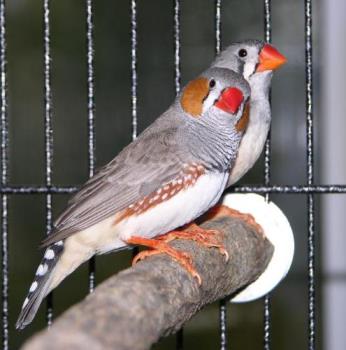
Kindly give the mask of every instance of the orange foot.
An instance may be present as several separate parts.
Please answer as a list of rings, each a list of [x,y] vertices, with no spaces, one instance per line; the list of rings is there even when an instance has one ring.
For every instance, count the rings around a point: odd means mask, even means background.
[[[227,262],[229,258],[229,254],[222,243],[223,235],[224,234],[217,230],[211,230],[203,229],[193,222],[193,223],[184,226],[181,231],[172,231],[168,233],[158,237],[158,240],[161,240],[165,242],[169,242],[176,239],[192,240],[200,244],[209,248],[212,247],[218,248],[221,254],[225,256]]]
[[[148,247],[152,249],[152,250],[145,251],[141,252],[135,256],[132,262],[132,265],[136,264],[137,262],[146,258],[150,256],[164,253],[170,256],[175,260],[183,267],[184,267],[189,274],[193,277],[197,279],[198,284],[201,285],[202,281],[200,276],[193,266],[191,257],[187,253],[181,252],[175,249],[170,246],[163,240],[148,239],[142,237],[132,236],[125,242],[133,245],[140,245]]]
[[[261,226],[256,222],[254,218],[251,214],[243,213],[242,213],[237,210],[228,207],[223,205],[217,205],[212,208],[205,214],[203,215],[202,220],[203,221],[214,219],[218,217],[229,216],[240,219],[244,221],[256,231],[265,239],[265,235]]]

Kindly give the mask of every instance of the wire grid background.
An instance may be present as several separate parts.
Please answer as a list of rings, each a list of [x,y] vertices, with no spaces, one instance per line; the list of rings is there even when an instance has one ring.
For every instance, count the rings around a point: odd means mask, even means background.
[[[53,181],[54,147],[53,148],[54,92],[52,88],[52,64],[54,64],[54,55],[52,51],[52,5],[50,0],[42,0],[43,29],[41,33],[43,40],[43,73],[44,105],[43,109],[44,121],[44,153],[45,177],[43,185],[18,185],[10,183],[9,174],[9,166],[12,159],[9,155],[9,115],[7,62],[10,62],[7,53],[7,46],[6,5],[5,0],[0,0],[0,39],[1,115],[1,173],[2,287],[2,345],[5,350],[10,348],[10,339],[16,338],[16,334],[9,319],[9,289],[11,285],[9,278],[9,219],[12,196],[17,194],[34,195],[42,195],[45,199],[45,230],[47,234],[52,226],[53,210],[52,199],[55,194],[70,194],[76,191],[79,186],[57,186]],[[312,0],[304,0],[305,67],[306,151],[306,185],[271,185],[271,142],[269,137],[264,150],[263,185],[252,186],[246,185],[238,185],[232,190],[244,193],[253,192],[265,194],[267,198],[272,194],[302,194],[307,196],[307,238],[308,256],[306,273],[308,277],[308,284],[306,290],[308,308],[304,314],[307,319],[306,344],[309,349],[316,349],[316,269],[315,256],[316,252],[315,235],[315,194],[346,193],[346,185],[315,185],[314,177],[313,129],[314,125],[313,110],[312,16]],[[96,163],[96,138],[95,83],[94,1],[85,0],[84,8],[85,44],[84,58],[86,81],[85,119],[87,123],[86,137],[88,150],[87,165],[89,177],[93,175]],[[129,96],[129,110],[127,114],[131,119],[131,139],[137,136],[140,117],[138,110],[138,62],[138,46],[141,41],[138,17],[138,5],[141,12],[146,5],[138,4],[136,0],[130,0],[128,4],[129,40],[130,56],[130,89],[124,92],[122,96]],[[170,4],[172,31],[172,44],[173,68],[172,77],[175,94],[179,93],[182,79],[182,35],[181,28],[182,4],[181,0],[173,0]],[[220,301],[219,310],[219,339],[213,348],[228,349],[234,335],[229,323],[229,307],[226,301]],[[207,4],[214,19],[214,49],[216,54],[222,49],[222,20],[226,1],[216,0]],[[263,302],[263,318],[262,341],[264,349],[271,349],[271,300],[268,295]],[[263,14],[264,39],[269,43],[272,39],[272,12],[270,0],[264,0],[261,7]],[[95,259],[89,262],[88,289],[90,293],[95,288]],[[53,317],[53,299],[51,295],[47,302],[46,320],[49,325]],[[181,330],[176,337],[176,349],[184,349],[184,336]]]

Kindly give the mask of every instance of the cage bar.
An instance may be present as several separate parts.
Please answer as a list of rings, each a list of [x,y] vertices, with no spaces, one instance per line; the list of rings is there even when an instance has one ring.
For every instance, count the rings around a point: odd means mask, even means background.
[[[138,131],[137,114],[137,0],[130,0],[131,14],[130,12],[131,20],[131,104],[132,126],[132,140],[136,139]]]
[[[48,235],[52,228],[52,194],[49,189],[52,184],[53,160],[53,136],[52,113],[52,103],[51,80],[51,59],[52,61],[50,46],[50,0],[44,0],[43,4],[44,36],[44,46],[43,50],[44,58],[44,67],[43,71],[44,79],[44,118],[45,140],[45,184],[48,189],[46,196],[46,204],[45,208],[46,216],[46,234]],[[51,325],[53,317],[53,297],[51,292],[47,298],[47,305],[46,318],[48,326]]]
[[[180,0],[174,0],[174,21],[173,25],[174,29],[174,77],[175,91],[176,95],[178,95],[180,91],[181,85],[181,70],[180,61],[181,63],[180,54],[181,47],[180,36]]]
[[[231,191],[238,193],[278,194],[346,194],[346,185],[272,185],[268,186],[260,185],[243,185],[241,186],[236,186],[232,187]],[[41,186],[18,186],[9,185],[1,187],[0,192],[2,194],[17,194],[21,195],[30,194],[45,194],[49,192],[53,194],[71,194],[77,191],[79,187],[75,186],[56,186],[52,185],[51,187]]]
[[[175,94],[178,95],[180,91],[181,87],[181,54],[180,49],[181,49],[180,26],[180,0],[173,0],[173,28],[174,50],[174,82]],[[176,334],[176,350],[183,350],[184,346],[184,331],[182,327]]]
[[[1,97],[1,187],[7,185],[8,181],[8,164],[9,160],[8,149],[9,142],[8,133],[8,127],[7,92],[6,47],[6,13],[5,0],[0,0],[0,63]],[[1,251],[2,255],[1,259],[2,273],[2,346],[3,350],[9,350],[9,322],[8,318],[9,312],[9,267],[8,244],[8,197],[6,193],[1,193],[1,245]]]
[[[312,50],[312,0],[305,0],[305,39],[306,91],[306,131],[307,153],[307,166],[306,170],[307,176],[307,184],[312,186],[314,182],[314,177],[313,168],[314,164],[313,143],[313,73]],[[308,305],[308,346],[309,350],[315,349],[316,325],[315,300],[315,277],[316,273],[315,256],[315,205],[313,193],[307,195],[307,204],[308,210],[307,214],[308,224]]]
[[[222,48],[221,27],[221,14],[222,0],[215,0],[215,53],[217,56],[220,52]]]
[[[227,348],[228,339],[227,332],[228,334],[227,325],[227,299],[222,299],[219,303],[219,327],[220,339],[219,341],[221,350],[226,350]],[[215,18],[214,20],[215,24],[215,55],[217,55],[221,52],[222,48],[222,31],[221,24],[222,26],[221,16],[222,4],[222,0],[215,0],[215,6],[214,10]]]
[[[269,294],[264,297],[263,306],[264,310],[263,319],[263,346],[265,350],[270,350],[271,334],[271,302]],[[267,139],[265,143],[264,154],[264,183],[266,186],[270,186],[271,172],[271,131],[269,128]],[[266,42],[270,43],[272,39],[272,19],[271,0],[264,0],[264,38]],[[269,193],[266,193],[265,197],[268,202],[269,200]]]
[[[95,145],[95,109],[94,86],[94,36],[93,13],[93,0],[86,0],[86,33],[87,55],[87,102],[88,124],[88,172],[90,177],[94,176],[96,158],[95,153],[96,148]],[[90,293],[95,289],[95,272],[96,266],[95,257],[92,257],[89,261],[89,277],[88,275],[89,289]]]

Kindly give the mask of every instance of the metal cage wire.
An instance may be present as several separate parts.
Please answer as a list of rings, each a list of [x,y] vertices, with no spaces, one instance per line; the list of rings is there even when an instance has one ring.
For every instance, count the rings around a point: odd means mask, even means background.
[[[0,0],[0,32],[1,136],[1,223],[2,304],[2,345],[4,350],[9,350],[9,311],[8,290],[9,286],[8,223],[8,204],[10,195],[19,195],[42,194],[46,199],[46,228],[47,234],[52,227],[52,196],[56,194],[68,194],[73,193],[79,188],[75,186],[56,186],[52,183],[53,163],[52,93],[51,88],[51,65],[52,59],[50,49],[50,0],[43,0],[43,17],[44,21],[43,36],[43,43],[44,65],[43,69],[44,83],[45,164],[45,184],[36,186],[14,186],[10,184],[8,175],[9,153],[7,94],[6,49],[6,5],[5,0]],[[302,194],[307,196],[308,242],[308,264],[307,268],[308,280],[308,350],[315,350],[316,326],[315,303],[315,253],[314,194],[346,193],[346,185],[314,185],[313,122],[313,96],[312,33],[312,0],[305,0],[305,14],[306,99],[307,185],[270,185],[270,154],[271,148],[269,135],[265,148],[264,184],[259,186],[236,186],[231,190],[241,193],[247,193],[252,192],[265,194],[267,198],[270,193],[291,194]],[[85,0],[86,18],[87,106],[88,144],[88,171],[90,177],[94,174],[95,164],[95,134],[94,48],[93,0]],[[132,139],[136,139],[138,126],[137,95],[137,0],[129,0],[131,30],[130,34],[131,48],[131,99]],[[173,0],[174,70],[173,74],[175,93],[179,94],[181,83],[181,38],[180,25],[181,5],[180,0]],[[219,307],[220,349],[224,350],[228,347],[227,310],[226,300],[222,300]],[[215,54],[220,52],[222,43],[221,30],[222,0],[215,0],[214,5],[215,29]],[[270,300],[268,296],[264,298],[264,316],[263,345],[266,350],[270,350]],[[271,0],[264,0],[264,37],[267,42],[271,42]],[[95,259],[89,262],[89,292],[93,291],[95,284]],[[53,308],[52,299],[48,297],[47,324],[51,323],[53,315]],[[181,330],[177,335],[176,348],[183,349],[183,334]]]

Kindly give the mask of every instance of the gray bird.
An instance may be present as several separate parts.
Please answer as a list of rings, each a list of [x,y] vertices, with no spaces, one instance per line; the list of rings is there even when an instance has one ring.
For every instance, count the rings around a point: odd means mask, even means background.
[[[230,70],[222,68],[211,68],[189,83],[168,110],[164,113],[135,140],[121,151],[112,161],[97,172],[69,202],[66,209],[54,223],[54,228],[42,244],[46,249],[15,326],[21,330],[32,321],[44,297],[80,265],[94,255],[111,252],[133,245],[144,245],[171,256],[200,281],[199,275],[194,269],[188,256],[170,247],[164,239],[157,237],[192,221],[217,203],[227,183],[230,169],[233,165],[244,128],[243,112],[250,95],[250,87],[242,76]],[[222,247],[212,240],[211,244],[203,240],[199,242],[218,247],[222,252]]]
[[[259,157],[264,147],[270,126],[271,116],[271,112],[269,100],[269,92],[273,71],[277,69],[286,63],[286,59],[277,49],[261,40],[245,40],[245,41],[234,43],[227,47],[214,61],[210,67],[218,67],[227,68],[235,71],[242,75],[248,82],[251,88],[250,102],[245,111],[248,119],[248,123],[239,147],[238,154],[235,163],[230,170],[230,175],[227,186],[228,187],[236,182],[251,169]]]

